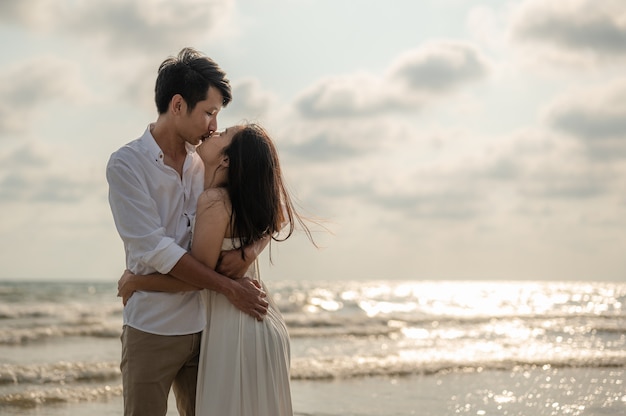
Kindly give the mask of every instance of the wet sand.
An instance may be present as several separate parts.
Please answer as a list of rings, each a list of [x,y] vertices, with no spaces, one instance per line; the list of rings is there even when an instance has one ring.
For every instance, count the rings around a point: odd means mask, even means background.
[[[601,415],[616,416],[626,414],[626,388],[624,384],[626,373],[624,367],[612,368],[565,368],[538,367],[511,371],[460,371],[403,377],[373,377],[319,381],[296,380],[292,384],[294,410],[296,416],[382,416],[418,415],[423,416],[464,415]],[[7,416],[110,416],[122,414],[122,399],[116,392],[119,386],[115,384],[112,396],[89,402],[68,402],[28,408],[6,407],[0,409],[0,413]],[[172,399],[167,416],[178,415]]]

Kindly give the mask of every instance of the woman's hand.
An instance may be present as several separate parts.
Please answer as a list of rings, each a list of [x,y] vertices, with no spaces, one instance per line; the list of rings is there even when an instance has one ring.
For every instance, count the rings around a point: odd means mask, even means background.
[[[218,262],[216,266],[216,271],[221,274],[232,279],[240,278],[243,276],[254,259],[246,256],[246,259],[242,259],[241,250],[239,249],[233,249],[231,250],[221,251]]]
[[[267,236],[249,245],[244,247],[244,258],[242,258],[241,251],[240,249],[236,249],[221,251],[215,270],[219,273],[232,279],[236,279],[245,275],[245,273],[258,256],[268,244],[270,240],[270,236]]]
[[[133,285],[132,279],[136,276],[128,270],[125,270],[118,282],[118,291],[117,296],[122,298],[124,307],[126,305],[128,300],[136,290]]]

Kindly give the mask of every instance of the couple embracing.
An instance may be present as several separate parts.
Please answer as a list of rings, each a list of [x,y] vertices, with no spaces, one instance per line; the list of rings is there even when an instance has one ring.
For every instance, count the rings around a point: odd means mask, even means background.
[[[276,149],[267,132],[261,126],[250,124],[234,126],[217,132],[217,115],[232,99],[230,84],[223,70],[212,60],[192,48],[184,48],[177,56],[166,59],[159,68],[155,90],[158,117],[139,138],[122,147],[111,156],[106,171],[109,188],[109,200],[116,227],[124,243],[127,270],[119,281],[118,289],[124,303],[121,364],[125,415],[165,416],[170,388],[174,390],[179,415],[293,416],[289,379],[290,351],[289,337],[283,318],[260,280],[256,258],[272,239],[281,240],[289,237],[299,222],[310,238],[310,233],[295,210],[284,184]]]

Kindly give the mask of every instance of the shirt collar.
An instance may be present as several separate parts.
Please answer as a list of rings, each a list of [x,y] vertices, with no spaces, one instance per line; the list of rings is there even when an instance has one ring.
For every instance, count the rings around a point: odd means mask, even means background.
[[[158,162],[163,162],[164,154],[151,133],[151,128],[155,125],[152,123],[147,126],[146,130],[140,139],[142,143],[150,154],[152,159]],[[196,152],[196,146],[186,142],[185,145],[188,156]]]

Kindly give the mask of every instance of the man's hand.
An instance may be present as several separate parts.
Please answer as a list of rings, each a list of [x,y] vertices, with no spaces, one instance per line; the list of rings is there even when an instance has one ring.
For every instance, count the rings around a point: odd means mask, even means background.
[[[132,287],[131,280],[132,276],[134,276],[129,270],[125,270],[118,282],[118,291],[117,296],[122,298],[124,307],[126,305],[128,300],[136,290]]]
[[[229,300],[236,308],[260,321],[262,321],[267,312],[268,303],[265,299],[267,295],[258,282],[248,278],[234,279],[233,291],[227,296]]]

